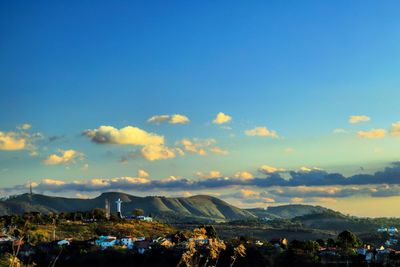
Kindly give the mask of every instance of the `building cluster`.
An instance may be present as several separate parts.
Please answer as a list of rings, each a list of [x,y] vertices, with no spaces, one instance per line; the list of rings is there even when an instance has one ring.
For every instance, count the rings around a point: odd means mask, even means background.
[[[388,238],[385,242],[385,246],[393,246],[398,244],[399,243],[398,234],[399,233],[397,228],[392,226],[390,227],[381,227],[377,229],[377,232],[380,233],[387,233],[389,237]]]

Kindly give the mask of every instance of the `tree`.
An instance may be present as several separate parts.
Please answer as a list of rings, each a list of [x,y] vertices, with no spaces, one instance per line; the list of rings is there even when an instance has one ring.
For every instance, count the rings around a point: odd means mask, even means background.
[[[207,226],[203,226],[203,227],[206,231],[206,233],[207,237],[212,238],[217,238],[217,233],[215,227],[213,225],[209,225]]]
[[[319,246],[318,242],[311,240],[309,240],[305,242],[304,246],[305,250],[313,253],[319,251],[320,247],[320,244]]]
[[[134,209],[133,214],[133,215],[137,217],[138,216],[143,216],[144,215],[144,211],[142,209],[136,208],[138,209]]]
[[[337,243],[340,247],[344,249],[348,249],[358,247],[362,245],[362,243],[356,235],[349,231],[345,230],[339,234],[337,239]]]
[[[94,208],[91,212],[92,218],[96,219],[97,220],[105,220],[106,218],[105,210],[103,209],[98,208]]]
[[[335,241],[333,240],[335,239],[330,238],[328,239],[327,239],[326,243],[328,248],[329,247],[335,247],[336,245]]]
[[[321,247],[325,247],[325,243],[324,240],[320,239],[317,239],[316,241],[319,245]]]

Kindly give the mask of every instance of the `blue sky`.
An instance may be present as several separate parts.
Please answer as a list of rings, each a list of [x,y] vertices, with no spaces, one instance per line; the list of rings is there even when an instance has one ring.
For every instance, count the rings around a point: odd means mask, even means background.
[[[151,174],[147,179],[162,180],[172,176],[191,179],[204,179],[195,173],[217,171],[223,176],[231,177],[241,170],[259,177],[262,164],[287,170],[315,167],[349,176],[360,172],[373,173],[399,160],[400,141],[393,132],[392,124],[400,121],[399,89],[400,79],[400,19],[398,15],[400,4],[396,1],[277,1],[245,3],[240,1],[198,2],[177,1],[173,2],[99,1],[95,5],[88,1],[14,1],[0,3],[0,94],[0,132],[17,140],[24,139],[27,143],[23,148],[0,150],[0,187],[5,189],[25,183],[29,179],[37,183],[46,178],[64,181],[85,181],[95,178],[109,179],[115,177],[136,176],[137,170],[142,169]],[[165,138],[164,145],[177,155],[167,159],[147,160],[139,155],[145,145],[97,143],[81,133],[88,129],[96,130],[101,126],[111,126],[117,129],[132,126]],[[183,146],[176,143],[185,139],[200,143],[215,139],[214,144],[203,147],[208,150],[207,157],[186,150],[182,156],[176,149]],[[181,114],[191,121],[185,124],[155,123],[146,122],[151,116]],[[52,154],[61,157],[66,150],[75,150],[73,160],[49,164],[44,163]],[[265,136],[249,136],[244,132],[261,126],[277,133],[277,137]],[[378,138],[361,138],[359,131],[369,132],[375,128],[386,132]],[[232,121],[221,124],[212,123],[219,111],[230,116]],[[368,116],[369,120],[349,124],[349,117],[356,115]],[[233,187],[216,193],[224,195],[239,190]],[[23,130],[15,128],[25,122],[32,128]],[[181,194],[177,191],[159,192],[170,195]],[[210,152],[215,146],[225,153]],[[60,137],[50,143],[49,137]]]

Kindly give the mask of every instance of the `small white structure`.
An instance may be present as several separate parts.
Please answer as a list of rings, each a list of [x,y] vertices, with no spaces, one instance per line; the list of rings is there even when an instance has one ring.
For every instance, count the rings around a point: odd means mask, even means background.
[[[392,226],[393,227],[391,227],[387,230],[390,235],[393,235],[398,233],[398,229]]]
[[[146,238],[142,236],[140,237],[136,237],[134,241],[145,241]]]
[[[259,246],[263,246],[264,243],[259,240],[256,240],[255,245]]]
[[[384,227],[381,227],[377,229],[377,232],[381,233],[389,231],[388,230],[388,229]]]
[[[144,216],[137,216],[136,219],[144,221],[152,222],[153,221],[152,217]]]
[[[127,237],[122,237],[120,240],[120,244],[125,246],[129,249],[132,249],[134,245],[134,241],[132,237],[130,236],[125,236]]]
[[[65,239],[63,240],[61,240],[57,242],[57,245],[60,246],[69,246],[70,245],[70,241]]]

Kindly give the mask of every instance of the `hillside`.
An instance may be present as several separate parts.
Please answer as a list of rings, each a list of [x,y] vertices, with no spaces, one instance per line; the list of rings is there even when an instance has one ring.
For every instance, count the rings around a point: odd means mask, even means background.
[[[29,211],[38,211],[43,213],[54,212],[88,211],[94,208],[103,208],[107,199],[110,202],[111,212],[116,212],[116,207],[113,202],[119,198],[123,201],[122,208],[123,214],[127,215],[131,215],[133,210],[138,208],[144,210],[146,214],[150,214],[166,221],[186,220],[187,221],[193,220],[200,221],[224,221],[237,220],[255,217],[252,213],[233,206],[217,198],[209,196],[201,195],[183,198],[173,198],[158,196],[139,197],[117,192],[109,192],[92,199],[86,199],[68,198],[49,196],[37,194],[30,195],[26,194],[15,196],[6,200],[0,201],[0,215],[20,214]]]
[[[327,212],[332,211],[328,209],[320,206],[315,206],[299,204],[289,204],[291,205],[271,206],[266,209],[256,209],[256,210],[252,212],[258,213],[259,215],[264,214],[264,216],[277,217],[286,219],[290,219],[301,216],[312,214],[318,214]]]

